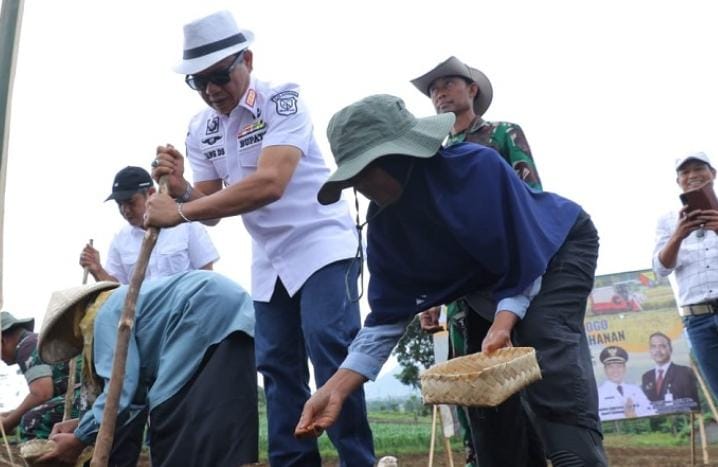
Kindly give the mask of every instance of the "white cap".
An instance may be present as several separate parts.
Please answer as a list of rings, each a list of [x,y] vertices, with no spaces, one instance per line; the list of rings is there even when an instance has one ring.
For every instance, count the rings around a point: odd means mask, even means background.
[[[675,168],[677,172],[683,164],[690,160],[697,160],[705,163],[712,168],[714,168],[708,156],[703,152],[695,152],[676,159],[675,164]]]

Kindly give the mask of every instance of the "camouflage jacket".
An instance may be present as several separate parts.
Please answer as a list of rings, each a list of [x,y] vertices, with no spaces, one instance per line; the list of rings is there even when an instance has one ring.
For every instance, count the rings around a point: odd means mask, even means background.
[[[541,191],[542,186],[530,149],[522,129],[518,124],[507,122],[493,122],[485,121],[481,117],[477,117],[465,131],[449,136],[447,146],[461,142],[472,142],[491,147],[497,151],[514,169],[522,180],[531,188]]]

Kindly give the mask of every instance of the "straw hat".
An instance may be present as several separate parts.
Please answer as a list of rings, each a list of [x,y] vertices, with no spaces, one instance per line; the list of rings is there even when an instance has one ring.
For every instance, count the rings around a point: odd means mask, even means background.
[[[38,351],[41,359],[47,363],[56,363],[66,361],[79,354],[83,346],[83,338],[78,328],[78,324],[87,304],[97,293],[119,287],[118,282],[102,281],[89,285],[84,285],[54,292],[50,299],[44,319],[38,342]]]
[[[434,156],[447,136],[455,120],[453,112],[422,118],[417,118],[407,110],[402,99],[389,95],[374,95],[365,98],[337,112],[330,120],[327,131],[331,149],[338,168],[321,187],[317,197],[320,203],[326,205],[338,201],[341,195],[341,190],[348,187],[348,181],[360,172],[373,161],[383,156],[395,154],[423,158],[429,158]]]
[[[430,97],[430,86],[436,80],[443,77],[456,76],[462,77],[471,81],[477,84],[479,91],[474,100],[474,111],[476,115],[482,116],[490,105],[493,97],[493,91],[492,86],[488,78],[484,73],[477,69],[470,67],[453,56],[452,56],[423,75],[411,81],[419,91]]]

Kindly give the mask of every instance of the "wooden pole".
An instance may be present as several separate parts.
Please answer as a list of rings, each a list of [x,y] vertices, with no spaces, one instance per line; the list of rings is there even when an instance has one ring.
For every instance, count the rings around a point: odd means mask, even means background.
[[[702,413],[699,413],[698,420],[701,439],[702,454],[704,466],[705,465],[709,464],[709,455],[707,447],[707,442],[704,423]]]
[[[114,353],[112,371],[101,425],[97,438],[90,467],[107,467],[112,446],[116,425],[118,408],[123,385],[130,337],[134,324],[136,303],[148,264],[151,253],[156,243],[160,229],[152,227],[147,229],[142,243],[138,259],[130,281],[124,303],[121,317],[118,326],[117,340]],[[163,176],[160,180],[159,193],[167,193],[167,185]]]
[[[3,304],[3,255],[4,243],[3,239],[5,203],[5,187],[7,175],[7,169],[12,93],[14,81],[24,6],[24,0],[2,0],[0,11],[0,309]],[[0,433],[12,467],[16,465],[7,438],[4,425],[0,422]],[[2,334],[0,329],[0,339]]]
[[[68,368],[68,379],[67,388],[65,396],[63,419],[64,422],[71,418],[72,410],[74,403],[75,386],[76,382],[77,358],[73,358],[69,361]],[[89,268],[84,266],[83,271],[82,285],[87,284]],[[88,245],[93,246],[93,239],[89,239]]]
[[[437,417],[438,407],[437,405],[433,405],[432,414],[432,422],[431,439],[429,457],[429,461],[428,466],[433,467],[433,462],[435,442],[436,432]]]
[[[690,431],[691,453],[691,466],[695,466],[695,453],[696,455],[695,448],[695,416],[694,412],[690,412],[690,425],[691,429]]]
[[[715,421],[718,422],[718,411],[713,401],[712,395],[710,391],[708,390],[701,374],[694,362],[692,358],[690,363],[696,377],[698,381],[702,391],[708,403]]]

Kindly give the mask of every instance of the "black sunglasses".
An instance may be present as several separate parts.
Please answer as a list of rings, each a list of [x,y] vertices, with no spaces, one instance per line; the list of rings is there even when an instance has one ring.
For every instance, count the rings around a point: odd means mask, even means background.
[[[185,81],[190,88],[194,90],[200,90],[205,89],[208,83],[210,83],[221,86],[230,82],[231,78],[230,74],[235,67],[243,61],[244,50],[239,53],[230,65],[226,68],[222,70],[218,70],[204,76],[198,75],[186,75]]]

